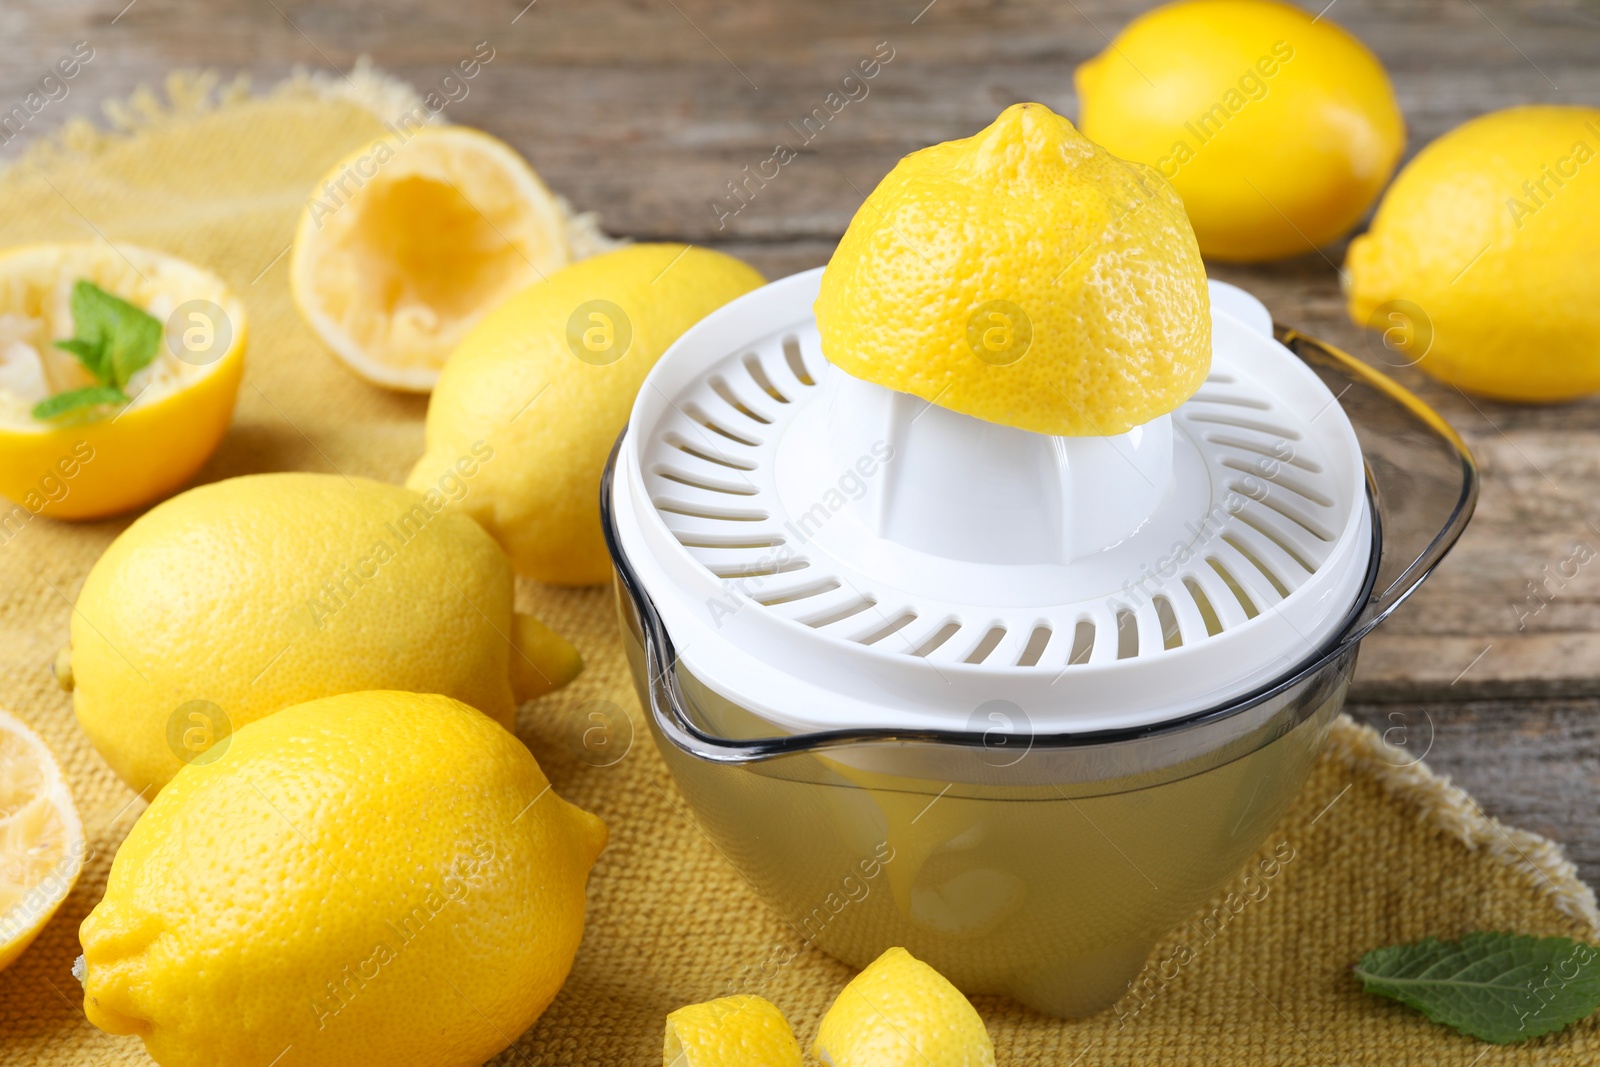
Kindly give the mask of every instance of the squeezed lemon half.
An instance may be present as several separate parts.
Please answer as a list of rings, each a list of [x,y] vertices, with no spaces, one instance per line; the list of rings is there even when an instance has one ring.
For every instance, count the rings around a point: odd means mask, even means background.
[[[290,273],[293,298],[304,320],[336,356],[367,381],[400,391],[429,392],[447,356],[483,315],[511,294],[565,266],[572,257],[567,220],[559,203],[528,163],[512,147],[481,131],[460,127],[429,127],[402,141],[393,136],[376,141],[338,162],[311,192],[296,231]]]

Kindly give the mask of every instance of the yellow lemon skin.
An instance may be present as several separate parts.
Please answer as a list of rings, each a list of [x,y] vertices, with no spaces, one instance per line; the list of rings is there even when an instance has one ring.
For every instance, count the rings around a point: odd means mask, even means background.
[[[601,528],[598,502],[601,471],[645,377],[665,349],[696,321],[764,281],[755,270],[724,254],[682,245],[641,243],[584,260],[522,290],[488,315],[449,357],[430,400],[426,422],[426,450],[407,483],[417,488],[430,485],[478,440],[489,443],[496,453],[458,507],[484,526],[505,549],[518,572],[547,583],[579,587],[608,581],[612,571]]]
[[[79,928],[85,967],[84,1011],[95,1026],[114,1034],[138,1034],[161,1067],[275,1063],[279,1067],[477,1067],[533,1024],[564,983],[582,935],[586,877],[608,836],[603,822],[557,797],[528,749],[502,727],[465,705],[438,695],[364,691],[299,705],[239,730],[217,761],[185,767],[139,819],[112,863],[105,896]]]
[[[667,1017],[663,1057],[665,1067],[802,1067],[803,1061],[801,1050],[786,1019],[777,1007],[763,998],[751,995],[736,995],[678,1009]]]
[[[1369,232],[1351,242],[1346,262],[1349,313],[1355,322],[1383,332],[1394,362],[1412,363],[1442,381],[1494,399],[1529,402],[1560,402],[1600,390],[1600,152],[1600,108],[1533,106],[1501,110],[1473,120],[1430,143],[1406,166],[1383,199]]]
[[[1404,121],[1382,63],[1358,40],[1332,22],[1277,0],[1183,0],[1154,9],[1130,23],[1100,55],[1077,68],[1076,79],[1083,133],[1117,154],[1158,168],[1181,195],[1203,254],[1215,260],[1248,262],[1302,255],[1342,236],[1359,221],[1392,174],[1405,146]]]
[[[61,906],[80,874],[88,850],[82,826],[69,789],[52,752],[28,726],[8,712],[0,708],[0,972],[10,965],[25,951]]]
[[[1210,364],[1210,318],[1203,263],[1177,196],[1153,169],[1113,157],[1041,104],[1014,104],[978,135],[917,151],[901,160],[859,208],[824,272],[815,311],[825,357],[854,376],[984,420],[1044,434],[1079,436],[1117,435],[1176,408],[1201,385]]]
[[[38,322],[36,346],[60,374],[82,374],[65,353],[53,349],[49,342],[74,336],[73,322],[53,292],[83,278],[148,311],[158,298],[163,305],[181,305],[190,300],[207,300],[227,317],[231,340],[221,353],[204,353],[204,366],[184,366],[165,353],[157,357],[182,371],[173,382],[162,382],[121,412],[74,425],[36,422],[27,413],[29,405],[11,402],[0,420],[0,493],[28,513],[61,519],[92,519],[125,512],[165,497],[190,480],[220,444],[230,424],[245,365],[248,325],[244,308],[219,277],[171,256],[122,243],[116,251],[97,243],[33,245],[0,254],[0,316],[15,315]],[[65,388],[90,383],[82,377],[62,383]],[[185,323],[168,326],[181,338]],[[8,517],[21,521],[14,507]]]
[[[202,758],[223,735],[288,706],[334,694],[380,688],[442,693],[470,704],[509,728],[518,698],[533,695],[513,689],[509,657],[525,655],[514,648],[513,575],[505,555],[479,526],[443,506],[444,498],[363,479],[303,472],[245,476],[195,488],[151,509],[113,542],[85,579],[72,619],[70,672],[78,721],[108,763],[135,790],[161,789],[185,763]],[[546,640],[527,655],[556,684],[577,671],[570,646]],[[497,462],[480,449],[478,464]]]
[[[812,1052],[830,1067],[993,1067],[995,1060],[992,1042],[979,1015],[966,998],[933,968],[898,947],[887,950],[848,984],[824,1016]]]

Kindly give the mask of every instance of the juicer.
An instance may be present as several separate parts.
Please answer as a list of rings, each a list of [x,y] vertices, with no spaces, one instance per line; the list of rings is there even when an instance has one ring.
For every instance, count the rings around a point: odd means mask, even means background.
[[[1113,1005],[1144,966],[1153,946],[1240,871],[1297,792],[1345,695],[1359,640],[1418,586],[1459,536],[1476,501],[1477,471],[1463,443],[1436,415],[1392,381],[1336,350],[1273,323],[1264,306],[1240,289],[1212,281],[1213,359],[1205,384],[1177,410],[1114,437],[1050,437],[985,422],[844,374],[824,359],[812,313],[821,269],[776,281],[725,306],[686,332],[649,374],[606,470],[601,503],[631,666],[657,747],[716,847],[789,922],[796,941],[861,967],[895,944],[931,964],[965,992],[1004,994],[1054,1016],[1084,1015]]]

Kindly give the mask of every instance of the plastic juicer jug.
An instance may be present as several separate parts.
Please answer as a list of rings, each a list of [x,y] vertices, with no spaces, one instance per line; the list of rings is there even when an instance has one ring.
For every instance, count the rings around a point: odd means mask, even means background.
[[[1274,330],[1265,308],[1238,288],[1212,283],[1213,365],[1205,386],[1176,411],[1114,438],[1054,438],[982,422],[849,377],[823,359],[812,314],[820,269],[775,282],[724,307],[685,333],[651,372],[606,471],[601,501],[629,660],[653,735],[677,784],[718,849],[790,925],[791,955],[813,946],[858,967],[898,944],[968,992],[1006,995],[1053,1016],[1084,1016],[1116,1003],[1160,940],[1242,869],[1301,787],[1345,695],[1360,639],[1418,586],[1463,531],[1477,496],[1477,469],[1460,439],[1413,395],[1354,359],[1291,330]]]

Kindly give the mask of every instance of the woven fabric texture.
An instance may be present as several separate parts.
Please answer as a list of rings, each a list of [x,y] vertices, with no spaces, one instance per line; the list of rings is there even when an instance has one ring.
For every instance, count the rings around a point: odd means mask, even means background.
[[[1289,846],[1294,858],[1213,937],[1176,932],[1152,959],[1165,960],[1186,940],[1195,954],[1183,967],[1155,967],[1123,1009],[1073,1023],[1051,1020],[999,999],[977,998],[1002,1064],[1197,1065],[1593,1064],[1600,1061],[1600,1021],[1517,1047],[1492,1047],[1434,1026],[1404,1007],[1362,994],[1348,967],[1376,945],[1487,928],[1598,938],[1594,899],[1554,844],[1489,821],[1465,794],[1389,749],[1369,730],[1341,718],[1309,783],[1260,854]],[[327,354],[297,316],[287,290],[287,250],[308,190],[335,160],[381,132],[381,116],[404,108],[409,90],[363,68],[349,85],[299,77],[261,96],[202,75],[173,75],[161,97],[145,93],[109,108],[113,131],[78,124],[0,174],[0,245],[101,236],[170,252],[214,269],[243,297],[252,319],[252,350],[232,430],[201,480],[289,468],[400,481],[421,451],[425,398],[396,395],[362,383]],[[521,582],[517,603],[573,638],[589,666],[573,687],[522,708],[518,730],[563,796],[605,818],[613,837],[590,878],[588,930],[570,979],[548,1013],[494,1063],[502,1065],[658,1063],[665,1014],[679,1006],[717,996],[782,944],[795,949],[793,961],[756,989],[784,1009],[804,1046],[850,969],[797,941],[793,928],[768,911],[696,827],[644,729],[622,654],[609,590],[562,590]],[[127,1065],[150,1063],[138,1039],[108,1037],[86,1023],[72,973],[79,924],[101,895],[114,852],[145,804],[110,773],[73,721],[70,697],[55,686],[49,664],[67,638],[72,600],[94,560],[130,519],[78,524],[35,519],[0,547],[0,701],[41,733],[63,761],[90,837],[91,859],[70,898],[29,951],[0,978],[0,1064]],[[625,708],[636,735],[624,759],[602,768],[580,757],[586,709],[601,700]]]

